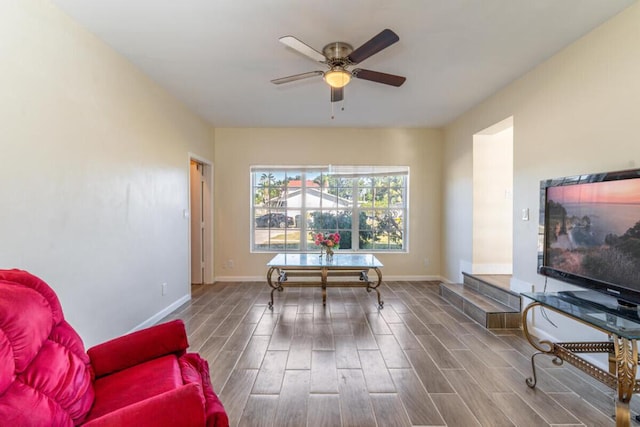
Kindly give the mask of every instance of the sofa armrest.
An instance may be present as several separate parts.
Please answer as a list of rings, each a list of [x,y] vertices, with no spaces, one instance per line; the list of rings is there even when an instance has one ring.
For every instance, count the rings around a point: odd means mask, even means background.
[[[82,425],[88,427],[131,426],[142,427],[184,427],[205,426],[205,411],[200,389],[197,384],[189,384],[122,408],[89,421]]]
[[[152,359],[170,354],[183,355],[188,347],[188,342],[184,325],[182,319],[157,325],[116,338],[91,348],[88,352],[96,378],[125,369]]]

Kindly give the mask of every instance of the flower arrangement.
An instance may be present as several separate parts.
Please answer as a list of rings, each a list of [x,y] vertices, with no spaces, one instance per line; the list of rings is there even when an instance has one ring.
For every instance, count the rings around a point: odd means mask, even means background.
[[[336,232],[337,233],[317,233],[314,237],[314,242],[317,246],[321,246],[321,257],[322,255],[322,250],[325,250],[328,256],[332,256],[335,249],[339,248],[340,238],[340,234]]]

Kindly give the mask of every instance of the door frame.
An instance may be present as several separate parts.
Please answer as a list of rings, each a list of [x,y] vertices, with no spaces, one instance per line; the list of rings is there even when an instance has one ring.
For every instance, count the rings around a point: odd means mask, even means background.
[[[193,184],[191,181],[191,162],[193,161],[202,164],[204,168],[205,181],[210,203],[204,205],[205,215],[205,239],[204,246],[210,245],[210,256],[204,256],[205,263],[203,281],[206,285],[214,283],[214,264],[214,200],[213,196],[214,184],[214,167],[213,162],[199,155],[189,152],[187,162],[188,180],[188,190],[187,188],[189,219],[191,215],[191,187]],[[188,222],[188,282],[191,286],[192,280],[192,256],[191,221]]]

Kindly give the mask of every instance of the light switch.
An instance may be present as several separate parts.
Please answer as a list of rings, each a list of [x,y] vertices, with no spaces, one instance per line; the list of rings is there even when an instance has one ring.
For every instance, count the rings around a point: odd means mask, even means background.
[[[523,210],[522,208],[522,220],[525,221],[529,221],[529,210],[528,208],[524,208]]]

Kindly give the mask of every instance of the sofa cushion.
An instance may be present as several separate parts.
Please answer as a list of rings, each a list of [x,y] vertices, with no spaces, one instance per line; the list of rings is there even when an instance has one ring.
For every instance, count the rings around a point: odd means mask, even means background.
[[[132,367],[98,379],[94,382],[95,402],[88,416],[87,421],[124,407],[176,388],[183,384],[179,363],[176,355],[168,355]]]
[[[150,427],[205,427],[205,413],[198,387],[194,384],[188,384],[180,387],[124,407],[97,418],[93,418],[82,426],[89,427],[108,427],[121,426]],[[214,427],[228,427],[228,423],[215,425]]]
[[[60,304],[53,290],[41,280],[26,272],[18,270],[0,270],[0,420],[12,420],[11,425],[72,425],[82,422],[93,403],[93,374],[80,337],[64,320]]]
[[[9,344],[11,352],[4,354],[5,358],[9,358],[13,360],[2,360],[1,364],[10,363],[17,373],[22,372],[32,361],[48,337],[54,326],[53,318],[47,300],[34,290],[8,282],[0,282],[0,327]]]
[[[57,410],[64,410],[75,422],[82,421],[91,407],[94,397],[92,382],[91,371],[87,368],[88,358],[85,353],[77,354],[65,345],[65,341],[74,340],[69,337],[77,334],[64,322],[54,328],[50,338],[46,340],[37,355],[32,362],[19,377],[17,381],[23,382],[27,385],[50,399],[56,405],[51,405]],[[62,342],[57,342],[53,339],[61,339]]]

